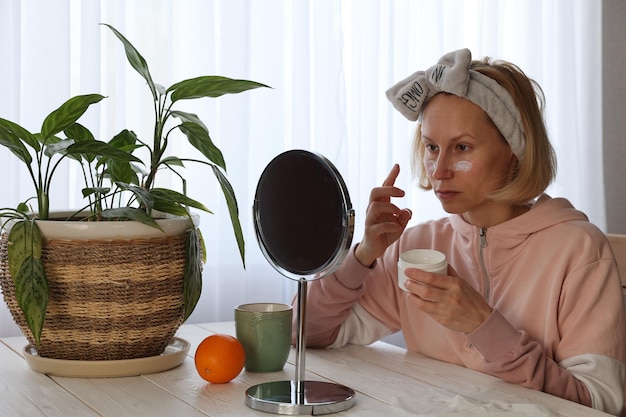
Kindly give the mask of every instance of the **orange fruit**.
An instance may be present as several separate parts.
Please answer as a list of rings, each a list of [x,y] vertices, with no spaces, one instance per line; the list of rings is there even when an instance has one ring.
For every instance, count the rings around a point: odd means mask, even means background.
[[[225,383],[230,381],[239,375],[244,366],[245,360],[245,353],[242,345],[235,337],[224,334],[215,334],[205,338],[197,347],[194,358],[196,370],[203,379],[212,383]]]

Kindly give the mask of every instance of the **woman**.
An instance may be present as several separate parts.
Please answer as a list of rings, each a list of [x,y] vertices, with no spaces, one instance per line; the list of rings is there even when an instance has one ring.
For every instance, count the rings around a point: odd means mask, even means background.
[[[308,292],[307,345],[318,347],[338,347],[349,343],[368,344],[401,329],[409,350],[496,376],[505,380],[616,414],[622,410],[623,399],[626,323],[620,280],[612,251],[603,233],[565,199],[552,198],[543,193],[555,176],[555,159],[542,118],[543,96],[541,89],[516,66],[505,62],[472,61],[469,49],[446,54],[434,67],[415,73],[386,92],[394,107],[413,122],[419,119],[414,146],[415,164],[421,188],[433,190],[450,216],[406,229],[412,213],[393,204],[390,199],[405,195],[394,183],[400,170],[396,164],[381,187],[373,188],[366,216],[364,236],[333,275],[312,283]],[[397,264],[400,253],[414,248],[433,248],[446,254],[449,266],[447,276],[407,268],[406,293],[397,286]]]

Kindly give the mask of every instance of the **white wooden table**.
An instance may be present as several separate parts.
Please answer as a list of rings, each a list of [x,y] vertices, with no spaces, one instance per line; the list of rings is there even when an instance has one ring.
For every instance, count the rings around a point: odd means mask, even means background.
[[[245,391],[249,386],[269,381],[294,379],[294,351],[284,370],[276,373],[259,374],[243,372],[231,383],[214,385],[206,382],[197,375],[192,356],[199,342],[212,333],[234,334],[234,323],[208,323],[181,327],[177,335],[191,343],[188,356],[181,366],[165,372],[126,378],[72,378],[44,375],[31,369],[20,354],[27,341],[22,337],[0,339],[0,416],[55,416],[66,417],[109,416],[114,417],[137,416],[235,416],[272,416],[245,406]],[[523,388],[471,370],[433,360],[386,343],[379,342],[368,347],[352,346],[335,350],[306,350],[307,380],[331,381],[351,387],[356,391],[355,407],[333,415],[340,416],[507,416],[549,416],[588,417],[609,415],[553,396]]]

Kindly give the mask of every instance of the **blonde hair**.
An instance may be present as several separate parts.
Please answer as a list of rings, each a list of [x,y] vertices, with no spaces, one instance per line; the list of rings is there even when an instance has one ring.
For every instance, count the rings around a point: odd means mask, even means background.
[[[544,122],[543,113],[545,102],[545,96],[539,84],[527,77],[521,69],[514,64],[504,61],[491,61],[487,58],[480,61],[474,60],[469,68],[493,79],[508,91],[520,113],[523,128],[526,138],[526,144],[523,156],[514,169],[507,184],[491,194],[492,200],[519,205],[525,204],[543,193],[556,176],[556,155],[548,137]],[[427,177],[423,161],[425,151],[421,136],[421,124],[418,123],[412,146],[412,168],[420,189],[431,190],[432,186]]]

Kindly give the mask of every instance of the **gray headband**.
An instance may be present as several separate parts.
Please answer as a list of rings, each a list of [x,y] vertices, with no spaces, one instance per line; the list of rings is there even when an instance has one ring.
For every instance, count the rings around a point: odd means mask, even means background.
[[[444,92],[468,99],[486,112],[509,144],[514,154],[521,162],[527,140],[522,126],[520,113],[508,91],[493,79],[474,70],[470,70],[471,56],[469,49],[462,49],[444,55],[435,66],[430,67],[425,71],[419,71],[391,87],[386,93],[387,98],[392,102],[393,106],[409,120],[417,121],[424,106],[436,93]]]

